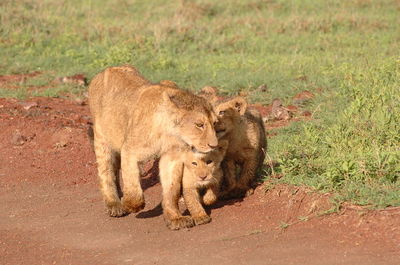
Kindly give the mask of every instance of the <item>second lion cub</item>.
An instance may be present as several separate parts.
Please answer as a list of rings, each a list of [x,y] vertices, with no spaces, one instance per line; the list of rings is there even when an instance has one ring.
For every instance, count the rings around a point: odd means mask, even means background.
[[[185,202],[195,224],[198,225],[207,223],[211,221],[211,218],[207,214],[202,205],[211,205],[217,200],[223,175],[220,165],[225,155],[228,145],[228,141],[222,139],[216,149],[207,154],[196,153],[191,151],[188,151],[183,154],[183,162],[184,166],[182,179],[183,195]]]
[[[246,100],[239,96],[233,98],[221,100],[214,100],[214,108],[219,118],[219,122],[216,127],[217,136],[220,140],[227,140],[229,144],[224,161],[222,162],[222,166],[224,173],[224,178],[227,188],[222,195],[223,198],[240,197],[252,194],[253,190],[252,184],[256,177],[257,172],[262,166],[265,156],[266,143],[265,128],[260,113],[255,109],[248,108]],[[239,169],[240,175],[236,176]]]

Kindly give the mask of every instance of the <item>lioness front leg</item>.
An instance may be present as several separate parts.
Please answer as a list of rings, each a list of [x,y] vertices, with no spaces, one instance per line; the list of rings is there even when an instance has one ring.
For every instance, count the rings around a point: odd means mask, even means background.
[[[117,175],[119,172],[119,160],[117,159],[118,155],[102,140],[101,136],[97,136],[94,141],[94,147],[96,156],[96,160],[98,165],[98,172],[100,183],[100,187],[107,210],[109,215],[113,217],[119,217],[125,215],[118,193],[117,184]]]
[[[127,148],[123,148],[121,154],[121,170],[123,182],[123,189],[122,206],[124,211],[128,213],[132,213],[137,212],[141,210],[145,207],[145,202],[142,188],[140,182],[140,172],[137,158],[133,152]]]
[[[197,189],[193,187],[194,188],[184,188],[183,191],[183,195],[185,202],[186,205],[196,225],[200,225],[202,224],[209,223],[211,220],[210,216],[208,216],[201,203],[199,193]]]
[[[161,157],[159,164],[160,176],[160,181],[162,185],[163,193],[163,197],[162,202],[164,219],[168,228],[172,230],[177,230],[183,228],[188,228],[194,225],[192,218],[188,216],[184,216],[180,213],[178,203],[181,193],[181,186],[183,170],[183,163],[178,161],[169,155],[167,153]]]

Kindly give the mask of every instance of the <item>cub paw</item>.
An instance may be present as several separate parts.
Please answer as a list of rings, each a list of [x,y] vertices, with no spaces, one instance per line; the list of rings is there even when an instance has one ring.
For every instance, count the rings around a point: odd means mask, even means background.
[[[194,226],[194,223],[192,218],[188,216],[183,216],[178,218],[170,220],[166,220],[166,224],[169,229],[173,230],[177,230],[185,228],[189,228]]]
[[[145,202],[143,197],[139,199],[136,199],[136,200],[130,197],[127,198],[123,197],[122,200],[122,204],[123,210],[127,213],[135,213],[145,208]]]
[[[107,203],[106,205],[108,214],[112,217],[121,217],[125,215],[126,215],[126,213],[122,206],[121,202],[114,202],[112,203]]]
[[[203,215],[205,216],[193,217],[193,218],[195,225],[200,225],[205,224],[211,222],[211,217],[207,215]]]
[[[213,193],[207,192],[203,197],[203,204],[209,206],[207,205],[211,205],[215,203],[217,199],[217,196]]]
[[[254,190],[255,189],[252,188],[248,189],[245,193],[245,197],[247,197],[254,194]]]

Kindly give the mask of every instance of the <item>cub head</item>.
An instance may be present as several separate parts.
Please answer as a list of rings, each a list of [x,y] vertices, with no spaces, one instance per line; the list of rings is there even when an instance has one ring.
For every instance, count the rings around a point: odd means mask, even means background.
[[[184,160],[185,168],[191,172],[190,176],[192,177],[191,181],[195,182],[197,186],[204,186],[216,181],[218,180],[213,177],[216,171],[220,169],[220,165],[225,156],[228,145],[228,140],[221,140],[218,145],[218,147],[209,153],[205,154],[194,152],[188,152]]]
[[[218,121],[216,125],[216,131],[219,138],[231,132],[240,121],[242,116],[245,114],[247,108],[247,104],[246,100],[242,97],[238,96],[233,98],[220,101],[216,103],[214,108],[216,113],[218,117]]]
[[[195,152],[204,153],[208,153],[218,147],[218,142],[215,131],[214,126],[217,121],[217,117],[213,111],[211,104],[201,97],[194,95],[187,91],[175,89],[168,89],[163,92],[163,100],[165,104],[168,115],[167,117],[173,122],[173,128],[166,128],[170,134],[174,135],[190,146]]]

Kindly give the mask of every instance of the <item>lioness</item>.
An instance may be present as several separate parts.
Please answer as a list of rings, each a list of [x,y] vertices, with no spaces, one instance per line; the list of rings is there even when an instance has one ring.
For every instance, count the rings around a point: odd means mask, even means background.
[[[215,110],[219,118],[219,122],[216,127],[219,140],[228,140],[229,144],[224,161],[222,162],[222,166],[224,173],[224,179],[228,188],[220,196],[224,198],[246,196],[253,193],[252,183],[255,179],[257,172],[261,167],[265,157],[266,141],[264,125],[260,113],[254,109],[247,108],[247,103],[245,99],[239,96],[229,99],[219,100],[215,101]],[[237,166],[240,166],[240,175],[237,179]]]
[[[217,147],[218,143],[213,124],[218,120],[211,106],[206,100],[191,93],[177,88],[160,84],[153,84],[142,76],[134,67],[129,66],[109,67],[94,77],[89,87],[89,106],[93,117],[94,145],[98,167],[101,191],[109,214],[116,217],[143,209],[145,205],[143,193],[140,183],[138,162],[154,157],[161,156],[159,165],[161,182],[163,189],[163,200],[164,216],[169,227],[188,227],[193,225],[191,218],[182,217],[173,198],[181,192],[181,174],[175,174],[182,170],[182,164],[173,160],[173,154],[163,155],[170,149],[189,146],[198,152],[209,153]],[[123,197],[119,199],[117,177],[120,170],[123,182]]]
[[[211,152],[206,154],[203,154],[190,151],[184,152],[182,154],[184,166],[183,172],[182,183],[183,196],[187,207],[196,225],[204,224],[210,222],[211,218],[207,214],[202,205],[211,205],[217,200],[223,175],[220,165],[225,155],[228,145],[228,141],[224,140],[219,142],[218,148]]]

